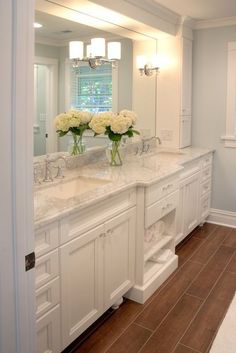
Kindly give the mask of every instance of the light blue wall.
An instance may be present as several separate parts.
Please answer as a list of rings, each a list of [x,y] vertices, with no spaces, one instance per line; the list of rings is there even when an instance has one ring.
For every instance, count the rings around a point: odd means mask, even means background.
[[[213,185],[212,208],[229,211],[236,212],[236,149],[230,148],[225,148],[223,143],[219,137],[225,134],[226,112],[226,97],[227,75],[227,43],[230,41],[236,41],[236,26],[223,27],[198,30],[194,31],[193,60],[193,113],[192,140],[194,146],[211,147],[215,148],[213,178]]]

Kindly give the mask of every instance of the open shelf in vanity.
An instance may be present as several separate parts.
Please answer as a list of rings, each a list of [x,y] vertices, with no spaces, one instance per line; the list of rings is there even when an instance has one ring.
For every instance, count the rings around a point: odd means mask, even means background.
[[[143,188],[139,188],[138,193],[138,198],[144,202],[137,203],[144,206],[138,210],[137,225],[137,245],[136,268],[136,285],[128,292],[128,297],[139,302],[144,303],[164,281],[177,268],[178,262],[175,252],[176,216],[176,209],[178,205],[179,189],[179,174],[177,173],[170,177],[149,186]]]

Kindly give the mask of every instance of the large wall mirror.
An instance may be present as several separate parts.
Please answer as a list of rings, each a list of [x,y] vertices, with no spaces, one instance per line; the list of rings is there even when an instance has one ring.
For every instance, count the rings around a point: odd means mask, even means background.
[[[156,129],[156,76],[148,77],[141,77],[140,73],[136,66],[136,56],[145,54],[148,58],[155,54],[157,45],[155,39],[136,31],[130,30],[128,22],[126,26],[118,26],[108,21],[102,21],[88,13],[84,14],[84,9],[80,11],[79,5],[80,1],[76,1],[76,8],[72,6],[66,6],[63,1],[36,0],[35,22],[42,24],[41,28],[35,28],[35,53],[34,76],[35,105],[34,128],[34,155],[37,156],[60,151],[67,151],[70,140],[69,135],[59,139],[54,128],[53,121],[56,115],[73,107],[77,107],[78,101],[78,90],[82,94],[79,98],[80,104],[85,110],[92,107],[94,112],[98,108],[93,105],[95,101],[99,101],[104,111],[110,109],[115,112],[125,109],[134,110],[138,115],[137,128],[144,131],[150,136],[154,136]],[[82,40],[85,44],[95,37],[103,37],[107,42],[115,40],[121,42],[121,59],[118,64],[117,68],[112,68],[110,64],[104,66],[102,70],[92,69],[85,63],[81,63],[81,67],[74,69],[69,58],[69,42],[73,40]],[[87,146],[91,147],[108,144],[106,137],[93,138],[89,131],[85,137]]]

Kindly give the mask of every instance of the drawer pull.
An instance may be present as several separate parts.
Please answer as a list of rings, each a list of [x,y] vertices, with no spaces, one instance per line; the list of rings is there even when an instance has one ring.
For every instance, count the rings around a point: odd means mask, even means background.
[[[167,208],[172,207],[172,203],[168,203],[167,206]]]
[[[173,184],[168,184],[167,187],[167,189],[173,186]]]
[[[105,236],[111,236],[113,234],[113,230],[109,229],[106,234]]]

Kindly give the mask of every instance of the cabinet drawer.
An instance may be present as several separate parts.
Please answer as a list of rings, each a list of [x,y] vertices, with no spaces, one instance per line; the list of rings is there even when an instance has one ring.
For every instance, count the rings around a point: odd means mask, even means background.
[[[209,194],[208,192],[206,195],[201,198],[200,205],[200,219],[201,221],[206,218],[209,214],[210,210],[211,196],[210,192]]]
[[[207,156],[203,157],[202,162],[202,167],[204,168],[212,164],[212,160],[213,158],[212,154],[208,154]]]
[[[70,216],[65,218],[61,223],[61,238],[60,240],[62,244],[78,236],[99,225],[103,222],[110,219],[112,217],[117,215],[123,211],[135,206],[136,202],[136,191],[133,189],[122,193],[118,196],[114,197],[109,200],[97,203],[96,205],[87,208]]]
[[[207,180],[201,183],[201,196],[203,196],[207,193],[211,191],[211,179],[207,179]]]
[[[212,168],[212,166],[210,165],[206,167],[202,170],[201,178],[201,182],[203,182],[208,179],[211,178]]]
[[[37,353],[61,353],[61,344],[60,321],[60,306],[58,305],[46,314],[36,321],[36,325],[37,347]]]
[[[175,190],[175,192],[165,198],[165,199],[155,203],[150,206],[145,208],[145,228],[147,228],[169,213],[177,207],[178,203],[179,192]]]
[[[145,197],[145,206],[148,206],[159,200],[163,197],[171,193],[177,189],[178,189],[179,185],[179,180],[177,176],[171,178],[169,178],[162,181],[158,183],[146,188]]]
[[[59,303],[60,299],[59,277],[56,278],[45,285],[36,290],[36,316],[37,318],[42,315],[44,314],[57,304]]]
[[[38,288],[43,285],[45,284],[57,276],[58,276],[59,271],[58,250],[55,250],[39,258],[36,258],[35,274],[36,284],[35,283],[37,289]]]
[[[35,251],[36,257],[38,257],[54,249],[58,246],[59,242],[59,229],[58,222],[55,222],[51,224],[39,229],[35,231]]]

